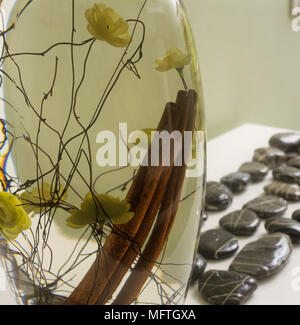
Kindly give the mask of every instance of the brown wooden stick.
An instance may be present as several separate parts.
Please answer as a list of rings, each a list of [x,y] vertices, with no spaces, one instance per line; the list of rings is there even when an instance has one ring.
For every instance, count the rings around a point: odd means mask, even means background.
[[[148,210],[138,231],[129,248],[127,252],[120,263],[114,274],[111,278],[106,288],[98,299],[97,304],[104,304],[110,299],[112,295],[118,287],[121,281],[133,263],[137,256],[137,255],[141,253],[141,249],[144,244],[151,229],[159,208],[161,204],[167,185],[169,179],[171,175],[173,167],[174,159],[173,153],[171,152],[170,166],[165,166],[161,178]],[[174,131],[178,128],[179,121],[184,117],[179,114],[182,113],[175,104],[171,111],[171,115]],[[181,100],[181,98],[186,96],[185,92],[181,91],[178,95],[177,102]],[[160,158],[162,153],[160,151]]]
[[[161,178],[154,197],[151,202],[151,209],[148,209],[147,213],[145,216],[137,234],[132,241],[131,245],[122,259],[107,285],[98,299],[96,304],[104,304],[110,299],[112,295],[118,287],[121,281],[126,274],[136,258],[141,251],[141,249],[144,244],[148,234],[152,226],[162,201],[163,194],[172,171],[172,169],[164,171],[165,176]]]
[[[132,303],[139,293],[148,277],[167,240],[173,225],[178,208],[182,188],[185,176],[186,165],[184,164],[180,167],[174,167],[165,193],[162,205],[153,230],[145,248],[140,258],[126,282],[113,303],[115,305],[123,305]],[[186,101],[180,109],[186,109],[187,119],[183,122],[183,131],[193,131],[195,123],[196,103],[196,95],[194,91],[189,91]]]
[[[122,288],[117,297],[114,301],[112,305],[126,305],[132,303],[139,293],[143,286],[149,275],[149,270],[151,270],[160,252],[163,247],[163,242],[160,238],[165,238],[166,234],[166,230],[168,225],[168,221],[173,209],[173,198],[175,191],[176,178],[172,177],[168,185],[166,194],[158,216],[158,220],[156,222],[149,241],[138,262],[134,268],[131,274]],[[153,242],[155,242],[155,249],[153,246]],[[174,173],[171,174],[174,176]]]
[[[163,171],[163,166],[150,166],[142,166],[139,170],[127,195],[126,199],[131,205],[131,210],[136,215],[126,224],[113,228],[111,233],[107,238],[103,247],[100,251],[95,261],[85,276],[73,292],[68,298],[65,303],[66,305],[77,304],[96,304],[103,291],[107,286],[112,276],[119,265],[124,255],[127,251],[141,224],[151,202]],[[173,118],[170,112],[171,103],[167,105],[157,129],[158,131],[165,130],[172,131]],[[151,145],[149,151],[151,153]]]

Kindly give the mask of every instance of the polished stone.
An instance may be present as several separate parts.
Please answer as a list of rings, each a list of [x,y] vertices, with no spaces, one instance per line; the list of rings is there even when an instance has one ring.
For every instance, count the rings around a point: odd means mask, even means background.
[[[207,265],[207,263],[206,259],[200,254],[198,252],[194,262],[191,274],[191,278],[190,281],[191,285],[195,284],[195,283],[201,276],[204,272]]]
[[[289,152],[287,153],[286,154],[286,161],[288,161],[292,159],[294,159],[300,156],[299,155],[297,152]]]
[[[300,189],[299,185],[295,184],[290,184],[282,182],[276,181],[274,181],[268,185],[267,184],[264,188],[265,193],[269,195],[274,195],[282,198],[288,201],[300,201]]]
[[[274,233],[272,234],[267,234],[256,240],[245,245],[241,251],[237,254],[229,268],[232,271],[239,272],[250,275],[257,279],[261,279],[269,277],[283,268],[286,264],[292,251],[292,244],[289,236],[281,233]]]
[[[287,165],[291,166],[292,167],[300,169],[300,157],[299,155],[295,157],[290,159],[287,161]]]
[[[300,169],[291,166],[283,165],[273,169],[272,172],[274,179],[278,180],[279,181],[290,183],[295,183],[299,184],[300,182]]]
[[[217,182],[211,181],[212,182],[207,182],[206,186],[206,190],[205,209],[208,211],[221,211],[226,209],[232,202],[233,196],[232,198],[232,193],[228,187],[223,184]]]
[[[245,162],[240,166],[239,171],[240,172],[246,173],[250,174],[251,180],[253,182],[258,182],[263,180],[266,176],[268,174],[269,168],[264,164],[256,162]]]
[[[284,152],[276,148],[266,147],[264,148],[259,148],[255,150],[253,158],[253,161],[262,163],[266,165],[270,168],[272,169],[278,166],[279,166],[286,161],[286,157]]]
[[[229,232],[235,235],[240,236],[248,236],[253,234],[256,230],[260,223],[260,220],[255,212],[246,209],[244,210],[237,210],[230,213],[222,217],[219,222],[220,226],[222,227]]]
[[[292,219],[297,221],[300,222],[300,209],[295,210],[292,214]]]
[[[249,173],[235,172],[233,173],[231,173],[221,178],[221,183],[222,183],[228,187],[233,193],[238,193],[242,192],[246,190],[247,186],[250,182],[251,181],[251,177]]]
[[[215,260],[227,258],[233,255],[238,249],[238,241],[233,235],[228,232],[221,229],[211,229],[200,234],[200,239],[198,248],[198,252],[207,259],[215,259]]]
[[[287,201],[282,198],[277,197],[272,195],[265,195],[256,198],[246,203],[243,207],[243,209],[249,209],[255,212],[259,217],[263,218],[267,218],[275,216],[281,216],[286,211],[288,206]]]
[[[257,288],[257,281],[251,276],[235,272],[230,271],[216,270],[210,270],[205,272],[198,282],[198,286],[199,292],[204,299],[209,303],[213,305],[239,305],[244,303],[253,293]]]
[[[300,134],[295,132],[285,132],[281,133],[275,134],[269,139],[269,146],[277,148],[285,152],[297,152],[300,147]]]
[[[265,229],[270,233],[278,233],[276,232],[287,234],[291,239],[293,243],[299,243],[300,241],[300,223],[297,221],[292,219],[280,217],[275,217],[268,219],[265,223]]]

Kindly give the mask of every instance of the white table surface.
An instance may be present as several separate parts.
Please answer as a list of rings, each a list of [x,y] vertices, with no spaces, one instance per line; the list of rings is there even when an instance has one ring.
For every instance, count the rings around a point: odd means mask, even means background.
[[[268,140],[273,134],[290,130],[282,129],[253,124],[245,124],[208,142],[208,158],[207,181],[219,181],[222,176],[237,171],[240,165],[244,162],[252,160],[253,153],[256,148],[268,146]],[[253,305],[296,305],[300,304],[300,245],[294,245],[294,249],[286,266],[278,273],[268,279],[259,282],[258,288],[246,304]],[[250,184],[245,192],[234,196],[232,205],[223,212],[211,213],[208,214],[208,219],[203,226],[202,231],[217,227],[219,219],[226,214],[232,211],[240,209],[243,204],[263,193],[263,186],[270,182],[272,175],[270,171],[265,180],[256,184]],[[265,233],[264,222],[261,222],[260,226],[253,236],[247,237],[238,237],[240,249],[247,243],[255,240]],[[206,304],[197,292],[197,285],[189,290],[186,302],[187,305],[202,304]],[[225,260],[208,262],[206,270],[214,269],[221,270],[227,270],[234,257]],[[284,217],[290,217],[293,211],[300,208],[300,203],[290,203]]]
[[[207,146],[208,158],[207,181],[219,181],[221,177],[232,172],[236,171],[243,162],[252,160],[253,150],[259,147],[268,146],[268,139],[275,133],[287,131],[283,129],[252,124],[245,124],[233,130],[209,141]],[[269,279],[259,282],[258,288],[251,298],[248,300],[247,304],[256,305],[295,305],[300,304],[300,245],[297,246],[294,249],[287,265],[280,272]],[[262,182],[249,185],[247,191],[238,195],[234,195],[234,199],[232,204],[225,212],[209,213],[209,217],[202,229],[204,231],[211,228],[217,227],[219,219],[227,213],[241,208],[245,202],[261,194],[263,186],[269,182],[272,177],[270,172],[266,179]],[[11,305],[15,304],[13,296],[4,280],[3,269],[0,268],[0,305]],[[198,294],[196,285],[189,292],[186,301],[186,305],[193,305],[206,304]],[[243,238],[239,237],[240,250],[247,243],[256,239],[266,232],[263,221],[254,235],[250,237]],[[206,270],[213,269],[222,269],[226,270],[234,257],[225,260],[209,262]],[[285,216],[290,217],[292,212],[296,209],[300,209],[300,203],[290,203]]]

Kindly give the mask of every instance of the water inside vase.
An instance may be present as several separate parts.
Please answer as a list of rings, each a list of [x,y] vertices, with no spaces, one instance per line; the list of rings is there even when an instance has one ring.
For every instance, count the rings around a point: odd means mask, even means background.
[[[32,224],[30,229],[24,231],[14,240],[2,240],[2,259],[19,303],[24,304],[61,304],[69,297],[85,276],[97,257],[115,225],[111,220],[71,228],[66,221],[75,210],[79,212],[88,192],[107,194],[125,201],[140,167],[130,163],[134,151],[129,151],[136,145],[134,131],[156,130],[167,103],[175,103],[179,92],[193,89],[197,95],[195,124],[192,130],[197,131],[193,146],[196,151],[198,160],[197,168],[188,167],[182,189],[175,185],[175,189],[181,192],[177,213],[172,229],[139,294],[131,303],[144,304],[174,304],[183,302],[196,247],[203,200],[203,185],[205,174],[205,137],[202,93],[195,50],[184,10],[178,1],[126,1],[122,0],[104,1],[106,6],[114,9],[129,26],[130,41],[126,48],[121,46],[122,27],[118,25],[121,36],[101,34],[97,40],[89,31],[86,11],[94,8],[94,1],[33,0],[29,1],[16,1],[9,9],[5,0],[3,5],[7,15],[5,22],[7,31],[3,35],[2,71],[3,125],[2,171],[3,189],[19,197],[25,192],[31,194],[38,193],[38,201],[25,201],[24,207],[30,208],[30,203],[35,203],[29,213]],[[167,71],[158,71],[156,59],[164,56],[169,49],[180,49],[180,53],[189,56],[189,62],[184,68],[176,66]],[[112,303],[141,257],[138,251],[136,257],[112,296],[105,298],[105,303]],[[108,11],[104,17],[107,23],[122,23]],[[155,226],[154,222],[146,239],[149,239]],[[113,137],[103,140],[106,134]],[[106,262],[99,267],[106,268]]]

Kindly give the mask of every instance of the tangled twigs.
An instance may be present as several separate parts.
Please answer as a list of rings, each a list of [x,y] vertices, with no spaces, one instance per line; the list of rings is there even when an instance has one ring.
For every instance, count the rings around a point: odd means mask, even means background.
[[[128,296],[127,282],[114,303],[118,303],[125,291],[129,304],[136,297],[153,266],[166,241],[176,214],[185,173],[185,165],[173,168],[174,156],[170,166],[142,166],[139,170],[127,195],[127,199],[130,203],[135,216],[129,223],[119,227],[114,227],[92,266],[83,279],[64,304],[103,304],[108,300],[119,285],[123,277],[128,271],[136,257],[141,252],[141,248],[145,242],[160,207],[158,215],[152,233],[136,267],[143,265],[143,275],[132,289]],[[168,103],[158,127],[158,131],[165,130],[170,132],[176,129],[180,131],[193,130],[196,96],[195,91],[180,91],[175,105]],[[137,270],[136,268],[128,280],[130,283]],[[150,246],[152,252],[146,253]]]
[[[104,245],[100,251],[94,263],[86,275],[78,286],[66,301],[66,304],[96,304],[101,294],[108,284],[114,272],[118,267],[124,255],[127,251],[141,224],[151,202],[163,171],[163,166],[142,166],[135,177],[127,195],[126,199],[131,205],[131,209],[135,214],[134,218],[125,225],[113,228]],[[157,130],[172,130],[172,118],[170,121],[170,105],[167,105]]]

